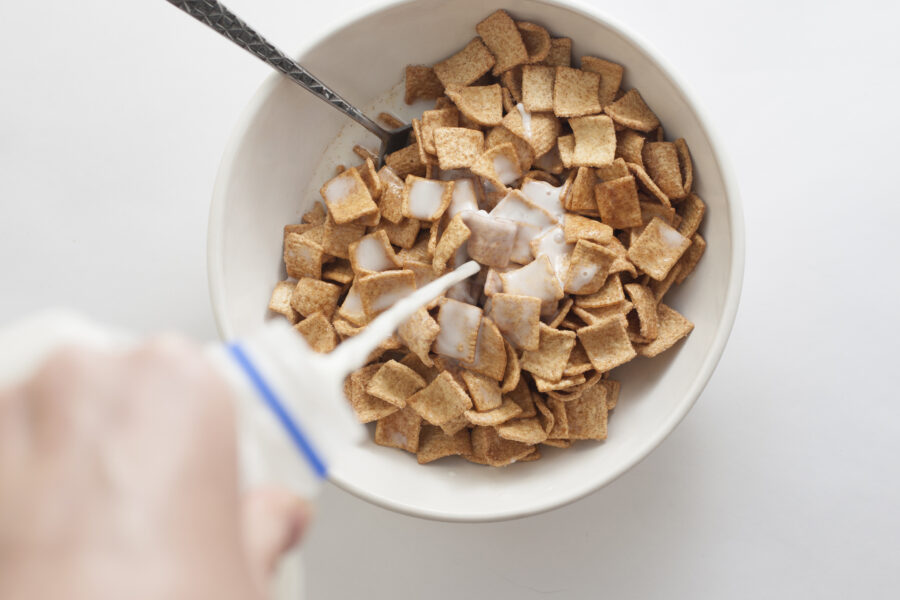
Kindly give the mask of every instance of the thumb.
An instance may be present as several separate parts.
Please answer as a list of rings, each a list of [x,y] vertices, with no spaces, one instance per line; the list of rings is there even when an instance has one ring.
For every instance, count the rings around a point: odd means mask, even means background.
[[[262,589],[266,589],[269,580],[274,573],[282,556],[298,544],[305,530],[311,515],[311,508],[307,502],[282,488],[268,487],[254,490],[245,495],[243,506],[243,524],[245,547],[251,571]]]

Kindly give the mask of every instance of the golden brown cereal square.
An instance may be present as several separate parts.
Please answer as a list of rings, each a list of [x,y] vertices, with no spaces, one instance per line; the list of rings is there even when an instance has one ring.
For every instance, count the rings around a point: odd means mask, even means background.
[[[298,321],[298,315],[291,305],[291,298],[296,282],[288,280],[278,282],[273,290],[268,307],[270,311],[283,315],[292,325]]]
[[[615,158],[616,138],[612,122],[607,115],[594,115],[568,119],[573,132],[575,141],[572,157],[572,165],[577,166],[603,167],[611,164]]]
[[[530,445],[534,445],[542,442],[547,439],[547,434],[537,417],[533,417],[522,419],[522,418],[507,422],[497,428],[498,433],[501,438]]]
[[[643,166],[642,151],[646,140],[644,136],[630,129],[626,129],[616,134],[617,141],[616,152],[615,154],[617,158],[622,158],[625,162]]]
[[[457,250],[465,244],[471,235],[471,231],[464,223],[461,215],[455,215],[450,222],[440,237],[434,252],[433,264],[433,268],[436,273],[442,273],[446,270],[448,262],[452,259]]]
[[[639,334],[643,339],[652,340],[656,338],[658,334],[657,299],[651,289],[637,283],[631,283],[624,286],[625,289],[632,301],[638,321],[639,327]]]
[[[354,168],[342,172],[322,186],[320,192],[335,223],[340,224],[345,224],[360,218],[377,213],[378,209],[366,185],[358,171]]]
[[[553,428],[555,419],[553,412],[542,398],[539,397],[534,400],[534,404],[536,408],[535,415],[545,434],[549,435]]]
[[[548,152],[556,145],[560,127],[558,118],[551,113],[531,113],[525,112],[529,122],[529,128],[525,127],[522,111],[517,109],[508,113],[504,117],[502,123],[504,127],[517,136],[528,143],[532,150],[535,158],[539,158]]]
[[[340,259],[338,259],[323,266],[322,273],[322,279],[336,282],[343,285],[350,284],[354,277],[354,273],[348,261]]]
[[[499,268],[505,268],[509,263],[519,230],[517,224],[509,220],[493,218],[483,212],[465,212],[455,217],[463,219],[471,233],[465,252],[474,260],[485,266]]]
[[[465,416],[470,424],[483,427],[492,426],[497,426],[521,415],[522,410],[519,405],[507,397],[502,399],[501,405],[494,409],[482,412],[471,409],[465,411]]]
[[[440,330],[438,324],[424,307],[417,311],[398,328],[397,334],[410,351],[414,353],[425,366],[432,366],[433,362],[429,354],[433,343]]]
[[[597,176],[603,181],[607,181],[630,175],[630,172],[624,159],[617,157],[611,165],[604,167],[597,168]]]
[[[670,207],[671,203],[668,197],[656,184],[642,166],[632,163],[625,163],[633,175],[641,185],[662,203],[665,207]]]
[[[390,166],[384,166],[379,170],[378,175],[382,182],[382,195],[378,203],[379,209],[382,217],[388,221],[397,224],[404,218],[402,212],[402,196],[404,184],[403,180],[399,178]]]
[[[594,184],[596,179],[595,174],[593,169],[586,167],[578,167],[571,185],[568,186],[565,198],[565,208],[569,211],[590,215],[597,215],[597,204],[594,195]]]
[[[482,126],[495,126],[500,125],[503,115],[501,87],[497,84],[483,86],[470,86],[458,88],[448,88],[447,96],[453,100],[462,115],[466,117],[476,124]]]
[[[436,99],[442,95],[444,87],[436,75],[432,67],[421,65],[407,65],[405,75],[405,104],[411,104],[417,100],[424,99]]]
[[[627,321],[624,315],[618,314],[591,325],[579,329],[577,334],[594,368],[599,372],[606,372],[633,359],[636,355],[627,333]]]
[[[665,295],[671,288],[677,280],[683,267],[685,257],[690,253],[690,246],[677,264],[671,269],[665,279],[659,281],[651,279],[647,274],[642,277],[647,280],[650,280],[646,283],[653,293],[657,303],[661,301]]]
[[[548,439],[544,442],[551,446],[556,444],[549,444],[550,440],[555,439],[568,439],[569,426],[567,418],[567,414],[564,402],[551,397],[546,399],[546,405],[552,416],[552,427],[548,433]],[[566,444],[560,447],[568,447]]]
[[[573,312],[588,325],[593,325],[611,316],[618,314],[622,314],[627,315],[633,308],[633,304],[628,301],[623,301],[616,304],[595,308],[584,308],[577,306],[573,308]]]
[[[322,245],[324,251],[333,256],[341,258],[349,258],[348,248],[350,244],[360,239],[365,233],[366,229],[365,225],[352,222],[341,225],[336,224],[329,213],[324,223]]]
[[[323,312],[328,319],[333,315],[342,291],[340,286],[320,280],[304,277],[298,281],[292,293],[291,300],[291,306],[300,314],[305,317],[317,312]]]
[[[406,403],[411,407],[424,419],[433,425],[441,426],[454,420],[472,407],[471,399],[462,387],[449,372],[443,371],[430,384],[409,398]]]
[[[496,76],[518,65],[528,62],[528,53],[521,35],[513,19],[503,10],[498,10],[476,25],[476,31],[487,46],[496,59],[492,72]]]
[[[358,283],[354,282],[349,289],[337,313],[340,318],[349,322],[358,327],[363,326],[370,320],[363,309],[362,302],[358,292]],[[336,329],[340,335],[345,336],[341,329]]]
[[[605,106],[604,110],[615,122],[628,128],[643,132],[650,132],[659,127],[659,121],[655,114],[650,110],[637,90],[631,88],[623,96],[611,104]]]
[[[624,177],[598,183],[594,189],[595,200],[602,222],[617,230],[642,226],[642,218],[635,178],[629,175]]]
[[[624,71],[624,67],[618,64],[599,58],[584,55],[581,59],[581,69],[585,71],[596,73],[600,76],[599,99],[601,105],[606,106],[613,102],[620,87]]]
[[[408,407],[381,418],[377,421],[375,435],[375,443],[379,445],[398,448],[413,453],[417,453],[419,442],[422,420],[417,413]]]
[[[567,243],[575,243],[579,240],[585,240],[597,242],[601,242],[608,241],[613,235],[613,229],[608,225],[594,219],[578,215],[570,214],[566,214],[563,223],[563,228],[564,238]]]
[[[381,225],[389,240],[392,244],[402,248],[412,248],[416,242],[420,228],[420,222],[416,219],[405,218],[396,224],[387,221]]]
[[[400,266],[400,262],[391,244],[387,234],[384,230],[379,229],[351,243],[348,248],[348,253],[351,266],[354,272],[358,274],[364,274],[394,269]]]
[[[524,65],[522,73],[522,102],[526,110],[530,112],[545,112],[553,110],[553,87],[556,74],[554,67],[534,65]]]
[[[368,383],[366,391],[371,395],[402,408],[406,406],[407,399],[415,393],[426,386],[426,381],[412,369],[394,360],[389,360],[383,364]]]
[[[558,381],[553,382],[534,375],[535,385],[539,393],[546,393],[559,390],[566,391],[576,388],[586,382],[586,377],[582,374],[575,374],[577,375],[564,376]]]
[[[562,377],[570,353],[575,344],[575,332],[554,329],[540,323],[540,340],[537,350],[526,350],[522,356],[521,368],[549,381],[559,381]]]
[[[598,74],[568,67],[556,67],[555,78],[553,88],[553,112],[559,117],[580,117],[597,114],[603,110],[599,100],[599,92],[600,78]]]
[[[543,60],[541,64],[554,67],[557,66],[571,67],[571,56],[572,42],[571,38],[552,38],[550,42],[550,48],[547,57]]]
[[[285,236],[283,258],[288,276],[295,278],[309,277],[317,279],[321,278],[321,271],[324,258],[324,252],[321,245],[303,237],[303,234],[289,233]]]
[[[573,134],[563,135],[558,137],[558,151],[564,168],[568,169],[573,167],[575,139]]]
[[[532,392],[528,383],[524,378],[520,378],[518,383],[513,390],[509,392],[504,396],[518,405],[522,412],[516,418],[529,418],[534,416],[538,413],[535,407],[535,396]]]
[[[474,361],[478,335],[482,317],[482,308],[452,299],[446,299],[440,306],[438,313],[437,320],[440,330],[433,347],[435,353],[470,363]]]
[[[475,160],[484,150],[484,135],[482,131],[456,127],[444,127],[434,130],[434,141],[439,164],[442,170],[469,168]]]
[[[643,232],[632,244],[628,250],[628,257],[636,266],[656,280],[663,280],[671,269],[678,261],[692,242],[659,218],[654,218],[645,228]]]
[[[684,188],[678,153],[675,144],[670,142],[649,142],[644,145],[642,153],[645,170],[657,186],[671,199],[682,199],[686,196]]]
[[[658,303],[657,308],[659,327],[658,336],[649,344],[639,347],[639,352],[642,356],[650,358],[654,357],[673,346],[678,341],[689,334],[695,326],[679,313],[663,303]]]
[[[528,63],[533,64],[544,60],[550,52],[551,44],[551,39],[548,31],[544,28],[533,23],[520,21],[516,23],[523,41],[525,45],[528,57]]]
[[[360,422],[365,423],[377,420],[398,411],[398,407],[370,395],[365,391],[369,381],[381,367],[380,362],[363,367],[352,373],[348,379],[348,384],[345,384],[345,392]]]
[[[481,154],[473,163],[471,167],[472,173],[485,178],[501,188],[520,178],[522,174],[519,159],[514,146],[510,142],[492,147]]]
[[[385,164],[393,170],[397,176],[404,180],[408,175],[424,176],[426,173],[426,165],[421,159],[420,151],[417,144],[414,143],[385,156]]]
[[[365,184],[373,200],[377,203],[381,196],[383,187],[382,181],[378,176],[373,160],[367,157],[364,163],[356,168],[361,178]],[[371,218],[371,215],[367,215],[361,219]],[[357,218],[357,221],[362,220]]]
[[[691,192],[693,183],[693,165],[689,149],[684,138],[677,138],[674,143],[678,152],[680,168],[683,174],[683,181],[682,183],[684,191],[688,194]]]
[[[393,305],[398,300],[412,293],[415,289],[415,276],[410,270],[393,270],[392,271],[378,272],[360,278],[356,284],[363,309],[367,317],[371,317]]]
[[[469,460],[496,467],[506,466],[524,458],[533,453],[533,446],[500,438],[495,427],[476,427],[471,431],[472,456],[466,456]]]
[[[506,372],[507,360],[507,353],[503,337],[496,325],[490,318],[483,316],[476,343],[475,358],[473,362],[461,362],[465,367],[469,369],[498,381],[502,381]]]
[[[559,308],[555,316],[547,322],[548,326],[552,328],[558,328],[560,324],[567,316],[574,304],[574,300],[570,297],[563,302]]]
[[[517,354],[512,346],[508,341],[504,341],[507,358],[506,365],[501,385],[501,393],[508,393],[515,389],[520,382],[521,378],[521,364]]]
[[[579,240],[573,249],[568,269],[566,273],[564,292],[587,295],[600,291],[608,276],[612,265],[616,259],[616,254],[602,245],[586,240]]]
[[[423,424],[420,433],[417,457],[419,464],[425,464],[449,456],[471,454],[472,450],[470,431],[466,428],[461,429],[453,435],[449,435],[443,432],[441,428],[428,424]]]
[[[436,149],[434,137],[434,131],[439,128],[446,127],[457,127],[459,124],[459,111],[453,106],[447,108],[424,111],[421,118],[421,129],[424,146],[424,150],[428,153],[432,154],[436,154]]]
[[[606,387],[596,384],[584,390],[579,398],[565,403],[568,427],[568,438],[574,440],[583,439],[604,440],[607,436],[607,424],[608,412]]]
[[[489,411],[500,407],[502,403],[502,399],[499,384],[496,380],[481,374],[467,370],[463,370],[461,376],[465,383],[476,410],[480,412]]]
[[[491,128],[485,139],[485,147],[488,149],[507,143],[512,143],[514,147],[519,160],[521,170],[524,172],[531,168],[534,161],[534,153],[529,143],[502,126]]]
[[[460,51],[449,58],[434,65],[434,73],[445,88],[451,86],[463,86],[470,85],[486,73],[495,65],[495,59],[488,48],[477,36]]]
[[[453,181],[440,181],[423,178],[409,174],[406,179],[403,194],[402,212],[405,217],[431,222],[439,220],[449,205],[452,197]]]
[[[495,293],[492,298],[490,315],[503,335],[517,348],[528,350],[535,350],[539,347],[540,335],[540,320],[541,300],[535,297],[501,293]]]
[[[324,223],[326,214],[325,208],[320,202],[315,202],[312,208],[301,217],[304,224],[318,225]]]
[[[583,374],[593,369],[593,367],[580,341],[578,341],[571,352],[565,369],[563,375],[565,377],[571,377],[579,374]]]
[[[392,114],[384,112],[380,112],[377,118],[384,126],[390,130],[397,129],[404,127],[405,123]]]
[[[322,353],[327,353],[333,350],[337,344],[337,335],[329,319],[321,312],[317,312],[310,315],[306,318],[295,325],[295,329],[303,335],[309,345],[315,352]]]
[[[671,226],[678,228],[676,223],[677,215],[674,207],[667,207],[659,203],[648,200],[640,200],[647,197],[639,193],[639,199],[641,214],[642,226],[631,229],[632,236],[631,239],[636,239],[643,231],[644,227],[651,222],[654,217],[658,217]]]
[[[693,271],[700,260],[706,248],[706,243],[703,237],[698,233],[692,237],[692,243],[680,260],[678,265],[679,269],[678,274],[674,283],[680,285]]]
[[[691,237],[697,232],[706,212],[706,205],[696,194],[690,193],[678,209],[683,219],[676,229],[685,237]]]

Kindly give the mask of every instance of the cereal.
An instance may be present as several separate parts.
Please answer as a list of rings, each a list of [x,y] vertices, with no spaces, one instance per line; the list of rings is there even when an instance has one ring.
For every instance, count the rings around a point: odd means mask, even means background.
[[[598,74],[567,67],[556,67],[555,78],[553,88],[553,112],[559,117],[580,117],[600,113],[602,109],[599,99],[600,76]]]
[[[595,308],[585,308],[577,306],[573,307],[573,312],[587,325],[592,325],[604,320],[609,317],[619,314],[626,315],[632,310],[634,306],[631,302],[624,300],[615,304],[607,306]]]
[[[657,299],[654,294],[648,287],[636,283],[632,283],[624,285],[624,287],[634,306],[639,324],[639,335],[646,339],[651,340],[656,338],[658,334]]]
[[[686,194],[691,193],[693,182],[693,165],[689,149],[684,138],[677,138],[674,143],[678,154],[680,168],[683,174],[682,186]]]
[[[634,358],[636,353],[629,339],[627,331],[627,322],[624,316],[620,314],[607,318],[595,324],[584,327],[577,331],[578,338],[581,342],[591,363],[598,372],[605,372]]]
[[[411,104],[417,100],[424,99],[436,99],[442,95],[444,87],[433,68],[425,65],[410,65],[406,67],[405,76],[405,95],[404,99],[406,104]]]
[[[609,270],[616,258],[616,254],[601,245],[580,238],[575,245],[565,279],[564,292],[575,294],[592,294],[600,291],[609,274]]]
[[[537,417],[533,417],[524,419],[520,418],[506,423],[496,428],[500,438],[530,445],[534,445],[542,442],[547,439],[547,434]]]
[[[526,49],[528,57],[527,62],[532,64],[542,62],[548,55],[551,48],[551,40],[549,32],[544,28],[533,23],[521,21],[516,23],[518,29]]]
[[[442,273],[446,268],[449,261],[454,255],[469,239],[472,233],[463,221],[462,215],[458,215],[453,217],[441,236],[436,247],[433,259],[433,270],[437,273]]]
[[[551,302],[562,298],[565,294],[547,255],[542,255],[523,267],[500,274],[504,292],[517,295],[532,296],[544,302]]]
[[[499,126],[489,130],[485,139],[485,145],[487,149],[504,144],[511,143],[514,147],[520,164],[520,168],[523,173],[532,167],[534,160],[534,153],[530,145],[524,140],[514,134],[503,126]]]
[[[679,208],[680,213],[683,218],[677,229],[684,237],[692,237],[697,231],[705,215],[706,207],[705,203],[695,194],[690,193]]]
[[[599,291],[593,294],[584,296],[580,295],[575,298],[575,302],[576,306],[587,308],[598,308],[612,305],[625,300],[625,298],[620,276],[617,274],[610,274]]]
[[[449,299],[441,304],[438,314],[437,320],[440,330],[433,347],[433,351],[439,354],[467,362],[474,362],[476,346],[482,315],[482,309],[456,300]]]
[[[487,47],[477,36],[459,52],[449,58],[434,65],[433,69],[435,74],[444,87],[470,85],[476,81],[483,75],[489,72],[495,64],[496,60]]]
[[[681,258],[678,264],[679,270],[674,283],[680,285],[693,271],[705,252],[706,244],[704,238],[698,233],[693,235],[691,245]]]
[[[630,172],[624,159],[617,157],[612,164],[604,167],[600,167],[596,169],[598,178],[605,182],[630,175]]]
[[[440,330],[438,323],[434,320],[424,307],[417,311],[398,328],[397,335],[403,342],[420,360],[425,366],[433,366],[433,361],[429,355],[432,345]]]
[[[646,227],[643,232],[632,244],[628,251],[628,257],[635,265],[656,280],[663,280],[668,273],[691,244],[690,240],[658,218],[654,218]]]
[[[436,145],[434,137],[434,133],[437,129],[447,127],[458,127],[460,115],[458,109],[454,107],[449,108],[430,110],[423,112],[421,120],[421,134],[425,152],[433,155],[436,154]]]
[[[624,229],[641,226],[643,224],[635,179],[630,175],[598,183],[594,188],[594,194],[597,206],[602,222],[616,229]]]
[[[476,410],[480,412],[489,411],[500,407],[502,403],[502,399],[499,384],[496,380],[483,375],[466,370],[462,372],[462,377],[465,383]]]
[[[521,364],[517,354],[510,343],[506,340],[505,344],[507,360],[505,370],[501,384],[501,393],[507,393],[515,389],[521,380]]]
[[[474,161],[471,167],[471,172],[482,177],[501,187],[511,184],[521,177],[522,173],[520,165],[520,161],[513,144],[507,143],[488,148]]]
[[[607,423],[608,413],[606,387],[595,385],[584,391],[578,399],[565,403],[566,419],[568,426],[568,438],[573,440],[582,439],[604,440],[607,436]]]
[[[461,114],[465,116],[475,123],[482,126],[495,126],[501,123],[503,113],[501,89],[499,85],[495,84],[487,86],[472,86],[457,88],[451,88],[447,90],[447,96],[455,103]]]
[[[567,298],[563,304],[559,308],[555,316],[547,322],[547,325],[552,328],[558,327],[568,314],[574,305],[574,300],[571,298]]]
[[[439,164],[441,170],[471,167],[476,158],[484,152],[484,134],[480,131],[456,127],[444,127],[434,130],[434,143]]]
[[[493,74],[496,76],[518,65],[528,62],[529,57],[525,44],[513,19],[504,10],[498,10],[476,25],[476,31],[496,58],[496,62],[493,67]]]
[[[449,423],[463,414],[472,407],[472,401],[465,391],[449,372],[443,371],[429,385],[408,398],[407,404],[426,421],[431,424],[439,426]]]
[[[421,224],[419,220],[410,218],[403,218],[400,222],[395,224],[390,222],[381,223],[380,227],[385,233],[392,244],[402,248],[409,249],[413,247],[417,239]]]
[[[368,394],[404,409],[408,398],[426,386],[426,381],[412,369],[394,360],[391,360],[383,364],[368,383],[366,389]]]
[[[524,105],[516,105],[516,110],[506,114],[502,121],[502,125],[518,137],[527,142],[532,149],[535,157],[539,158],[548,152],[556,145],[560,127],[559,120],[551,113],[531,113],[525,109]]]
[[[317,312],[310,315],[295,325],[294,328],[305,338],[311,349],[319,353],[327,353],[331,351],[336,347],[337,341],[337,335],[328,317],[323,312]]]
[[[471,436],[469,429],[464,428],[452,435],[445,434],[440,427],[425,424],[420,428],[417,453],[418,464],[425,464],[445,457],[457,455],[466,455],[472,453]]]
[[[599,103],[605,107],[614,101],[622,80],[624,69],[621,65],[595,57],[587,56],[582,56],[580,65],[582,70],[598,74],[600,76],[599,95]]]
[[[388,166],[384,166],[378,171],[378,175],[382,182],[382,195],[378,203],[378,207],[382,217],[392,223],[398,223],[404,218],[402,212],[402,197],[404,185],[404,181],[396,174],[392,168]]]
[[[579,213],[593,216],[598,214],[597,205],[594,192],[594,188],[596,177],[593,169],[586,167],[578,167],[576,171],[575,177],[568,189],[565,206],[566,210]]]
[[[535,297],[516,295],[504,293],[493,294],[490,315],[503,335],[516,347],[526,350],[537,350],[539,343],[539,332],[541,300]]]
[[[360,278],[357,282],[358,292],[361,304],[366,317],[370,318],[393,305],[398,300],[408,295],[415,290],[415,276],[410,270],[393,270],[392,271],[378,272]]]
[[[298,281],[292,293],[291,300],[291,306],[301,315],[305,317],[317,312],[323,312],[329,319],[336,309],[342,290],[340,286],[316,279],[304,277]]]
[[[487,427],[491,427],[499,425],[508,421],[520,415],[522,411],[518,404],[508,398],[504,399],[499,407],[483,412],[475,410],[465,410],[466,419],[473,425]]]
[[[389,154],[385,158],[385,164],[393,170],[397,176],[404,179],[409,175],[424,176],[426,172],[426,166],[421,159],[418,144],[413,144]]]
[[[557,144],[559,155],[564,168],[568,169],[573,167],[575,139],[573,134],[569,134],[567,135],[558,137]]]
[[[575,343],[576,334],[573,332],[560,330],[551,328],[541,323],[540,328],[540,340],[537,350],[526,350],[522,357],[521,368],[549,381],[559,381],[562,377],[570,353]]]
[[[572,157],[572,166],[581,166],[602,167],[612,163],[615,156],[616,140],[615,133],[611,119],[605,115],[594,115],[568,119],[574,135],[575,141]]]
[[[615,122],[631,129],[643,132],[650,132],[659,127],[659,121],[655,114],[650,110],[637,90],[631,88],[623,96],[611,104],[604,107],[604,112],[612,118]]]
[[[693,329],[694,325],[675,310],[659,302],[657,306],[658,324],[658,334],[655,339],[648,344],[638,348],[640,355],[645,357],[652,358],[670,348],[678,341],[690,333]]]
[[[419,220],[432,222],[438,220],[450,204],[452,196],[453,181],[437,181],[423,178],[413,175],[408,175],[405,181],[402,210],[404,216],[408,218],[415,218]]]
[[[356,274],[364,274],[389,270],[398,268],[400,263],[387,234],[384,230],[378,230],[370,234],[362,237],[348,246],[348,254],[351,267]]]
[[[522,72],[522,102],[526,110],[530,112],[544,112],[553,110],[553,89],[556,71],[553,67],[537,65],[525,65]]]
[[[299,279],[303,277],[320,278],[324,256],[324,251],[321,245],[301,236],[304,234],[290,233],[285,236],[283,258],[288,276]]]
[[[268,307],[271,311],[284,316],[292,325],[298,321],[298,315],[291,305],[291,298],[296,282],[288,280],[278,282],[272,292]]]
[[[343,302],[337,312],[338,317],[347,321],[356,327],[363,326],[368,323],[369,319],[363,309],[362,301],[358,292],[358,285],[355,281],[351,286],[346,295]],[[338,328],[338,333],[343,335],[342,331]]]
[[[504,339],[497,326],[490,318],[483,317],[477,338],[474,362],[462,361],[463,366],[475,372],[486,376],[498,381],[503,381],[506,372],[508,359]]]
[[[378,420],[398,411],[398,407],[368,394],[366,390],[368,383],[381,367],[380,362],[366,366],[352,373],[348,379],[349,384],[345,384],[345,392],[360,422],[367,423]]]
[[[646,189],[662,203],[665,207],[670,207],[671,203],[668,197],[656,184],[642,166],[632,163],[626,163],[629,169],[636,178],[642,185]]]
[[[468,256],[486,266],[500,268],[506,267],[509,262],[518,231],[516,223],[502,218],[497,218],[479,211],[480,212],[468,212],[456,217],[463,219],[471,232],[471,236],[468,240],[467,250]]]
[[[415,411],[409,408],[405,408],[377,420],[374,441],[379,445],[398,448],[413,453],[417,452],[419,444],[422,419]]]
[[[586,379],[583,374],[578,374],[571,376],[564,376],[560,379],[556,381],[552,381],[546,380],[538,376],[534,376],[535,383],[538,392],[545,393],[552,391],[563,390],[568,390],[584,383]]]
[[[533,446],[501,438],[494,427],[475,427],[471,432],[472,455],[465,457],[471,461],[496,467],[507,466],[533,453]]]
[[[324,223],[321,246],[325,252],[333,256],[341,258],[349,258],[349,245],[361,238],[366,233],[366,226],[354,222],[338,225],[329,214]]]
[[[378,209],[365,183],[356,169],[348,169],[332,179],[323,186],[320,191],[331,216],[337,224],[345,224],[360,218],[377,213]]]
[[[302,216],[302,220],[304,224],[317,225],[324,223],[326,215],[325,209],[321,203],[316,202],[311,209]]]
[[[551,38],[549,51],[546,57],[542,62],[543,65],[552,66],[563,66],[567,67],[571,66],[571,54],[572,42],[571,38]]]
[[[642,156],[645,168],[650,177],[670,200],[683,199],[686,195],[684,188],[678,153],[674,143],[666,142],[651,142],[645,144],[642,151]]]
[[[610,240],[613,236],[613,228],[608,225],[593,219],[578,215],[566,214],[563,223],[563,228],[564,238],[567,243],[575,243],[579,240],[586,240],[600,243]]]

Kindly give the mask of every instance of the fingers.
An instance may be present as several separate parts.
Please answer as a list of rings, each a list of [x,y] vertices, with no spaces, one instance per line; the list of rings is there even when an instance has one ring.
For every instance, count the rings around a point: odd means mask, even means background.
[[[311,516],[311,506],[300,498],[283,489],[270,487],[252,491],[246,495],[244,502],[243,519],[245,545],[251,570],[261,589],[265,589],[270,578],[274,573],[280,558],[297,545],[302,537]]]

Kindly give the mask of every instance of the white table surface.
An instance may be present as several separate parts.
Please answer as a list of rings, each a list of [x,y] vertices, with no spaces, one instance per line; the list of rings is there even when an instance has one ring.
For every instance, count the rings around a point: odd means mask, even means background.
[[[438,523],[404,517],[367,504],[335,488],[326,491],[306,547],[310,598],[668,598],[889,598],[900,593],[900,389],[897,256],[900,252],[897,140],[900,135],[900,39],[896,32],[900,4],[870,1],[816,3],[767,0],[745,3],[647,1],[603,3],[608,12],[656,43],[702,98],[736,168],[746,210],[748,253],[742,306],[726,354],[696,407],[666,442],[642,463],[605,489],[570,506],[529,519],[480,526]],[[105,321],[145,332],[172,327],[206,340],[215,336],[206,287],[205,247],[208,201],[221,152],[242,107],[268,72],[265,67],[159,0],[4,1],[0,47],[0,321],[6,322],[45,305],[70,305]],[[303,37],[337,20],[357,1],[230,0],[229,5],[286,50],[298,47]]]

